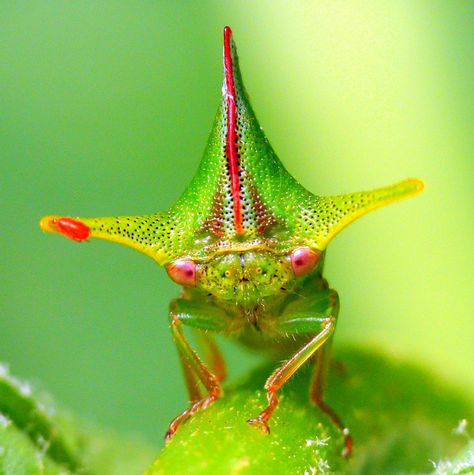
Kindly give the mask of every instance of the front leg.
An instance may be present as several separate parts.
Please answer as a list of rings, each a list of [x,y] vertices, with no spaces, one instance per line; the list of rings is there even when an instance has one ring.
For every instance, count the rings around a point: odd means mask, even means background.
[[[327,341],[334,331],[335,323],[335,317],[329,316],[328,317],[312,318],[311,327],[318,332],[312,339],[292,356],[281,366],[277,368],[267,380],[264,387],[267,391],[268,406],[261,412],[259,416],[248,421],[252,425],[257,427],[266,433],[270,432],[268,422],[278,405],[278,397],[277,392],[305,362]],[[287,334],[299,334],[295,327],[292,333],[287,332]],[[304,322],[305,327],[308,325]]]
[[[222,376],[223,361],[219,359],[219,367],[216,374],[210,371],[187,341],[182,330],[182,325],[188,325],[197,330],[224,332],[228,327],[231,320],[223,311],[211,304],[182,299],[175,299],[170,306],[170,327],[179,355],[190,399],[190,406],[174,419],[170,424],[165,437],[167,440],[171,438],[183,422],[197,412],[206,408],[214,402],[221,396],[222,392],[219,382]],[[200,382],[207,393],[203,396],[200,389]],[[212,351],[217,351],[216,346]]]
[[[279,333],[289,336],[312,335],[307,343],[285,362],[281,367],[277,368],[267,380],[265,386],[267,393],[268,405],[256,418],[250,419],[249,423],[268,433],[269,429],[268,422],[278,405],[278,391],[304,363],[314,355],[317,354],[315,374],[311,392],[312,398],[321,410],[331,417],[343,434],[345,442],[345,449],[342,455],[349,456],[352,442],[348,431],[333,410],[323,402],[322,394],[329,343],[334,332],[339,308],[338,295],[333,289],[314,289],[313,294],[306,288],[302,293],[301,298],[289,304],[276,324],[276,328]]]

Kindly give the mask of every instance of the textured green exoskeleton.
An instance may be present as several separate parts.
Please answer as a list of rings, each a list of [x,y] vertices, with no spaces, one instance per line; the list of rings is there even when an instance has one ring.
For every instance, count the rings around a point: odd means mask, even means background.
[[[47,216],[41,220],[41,228],[81,242],[90,236],[122,243],[149,255],[165,268],[172,279],[183,286],[183,292],[170,304],[170,325],[183,367],[190,398],[190,406],[170,424],[166,437],[170,438],[182,422],[217,399],[221,393],[220,381],[225,377],[225,366],[209,332],[226,334],[246,344],[279,351],[287,360],[267,379],[268,405],[259,415],[248,422],[268,432],[268,421],[278,404],[277,390],[310,358],[315,362],[314,376],[310,391],[311,399],[340,427],[345,439],[345,455],[350,454],[351,442],[349,432],[340,419],[323,400],[324,382],[331,338],[334,332],[339,306],[337,293],[329,287],[322,274],[325,249],[331,239],[350,222],[372,210],[420,192],[424,186],[419,179],[408,179],[394,185],[369,191],[326,197],[317,196],[302,187],[285,169],[266,138],[254,114],[243,85],[231,31],[227,26],[224,30],[224,80],[222,98],[206,148],[197,173],[182,195],[169,210],[151,215],[98,218],[78,218]],[[209,351],[209,366],[202,361],[183,335],[183,325],[199,331]]]

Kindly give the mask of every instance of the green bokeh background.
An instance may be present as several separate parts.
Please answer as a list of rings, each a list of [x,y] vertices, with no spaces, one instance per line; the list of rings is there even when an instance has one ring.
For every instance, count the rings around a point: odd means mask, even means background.
[[[211,125],[221,88],[221,34],[224,24],[232,25],[238,46],[244,78],[260,122],[285,165],[306,187],[317,193],[332,194],[382,186],[412,175],[423,178],[428,186],[421,196],[369,215],[336,238],[328,251],[327,274],[343,302],[335,347],[352,343],[380,347],[394,356],[415,361],[472,392],[474,351],[473,284],[474,86],[474,3],[470,1],[261,1],[257,2],[61,1],[1,1],[0,6],[0,156],[1,216],[0,359],[9,362],[14,372],[42,383],[65,405],[107,426],[144,435],[159,444],[168,420],[184,407],[186,398],[176,355],[167,326],[167,304],[178,289],[154,262],[126,248],[99,241],[79,245],[56,236],[43,235],[36,224],[42,215],[52,213],[89,216],[150,213],[170,206],[195,171]],[[254,364],[256,358],[229,344],[224,346],[234,376]]]

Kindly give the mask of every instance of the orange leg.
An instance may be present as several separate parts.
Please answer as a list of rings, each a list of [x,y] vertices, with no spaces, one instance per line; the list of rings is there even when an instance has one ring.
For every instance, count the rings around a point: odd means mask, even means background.
[[[201,391],[199,379],[197,379],[191,367],[188,363],[182,351],[178,348],[178,352],[181,365],[189,397],[189,401],[192,403],[196,402],[203,398],[202,391]]]
[[[318,324],[322,327],[321,331],[299,350],[270,376],[266,382],[265,387],[267,391],[268,406],[260,413],[258,417],[251,419],[247,422],[257,427],[266,433],[270,433],[268,422],[278,405],[278,399],[277,392],[305,362],[327,341],[334,331],[335,323],[335,318],[330,316],[318,319]]]
[[[218,380],[220,382],[224,381],[227,375],[227,371],[225,361],[222,354],[219,349],[213,337],[207,333],[201,331],[196,333],[196,337],[205,355],[205,361],[207,361],[212,369],[212,371]]]
[[[268,406],[255,418],[247,421],[251,424],[268,433],[269,429],[268,422],[278,405],[278,397],[277,392],[306,361],[316,355],[315,369],[311,388],[311,399],[324,413],[328,415],[344,436],[345,447],[342,455],[349,456],[352,446],[352,440],[348,430],[334,411],[323,400],[323,393],[328,361],[331,340],[334,330],[339,308],[338,296],[335,291],[326,287],[316,289],[309,287],[301,292],[301,298],[288,305],[278,321],[278,330],[282,333],[288,335],[301,335],[312,333],[316,335],[270,376],[265,385],[267,390]]]
[[[329,361],[330,345],[330,341],[316,353],[316,358],[310,390],[310,397],[313,403],[332,420],[341,432],[344,438],[344,448],[342,454],[345,457],[349,457],[352,451],[352,438],[348,429],[334,410],[323,400],[323,396]]]
[[[221,396],[222,392],[218,379],[213,373],[211,373],[188,343],[181,329],[181,322],[176,316],[172,316],[171,323],[171,329],[183,367],[184,373],[190,396],[190,406],[174,419],[170,424],[165,437],[168,441],[173,436],[178,429],[180,425],[195,413],[206,408],[214,402]],[[199,380],[207,392],[206,396],[202,397],[198,384]]]

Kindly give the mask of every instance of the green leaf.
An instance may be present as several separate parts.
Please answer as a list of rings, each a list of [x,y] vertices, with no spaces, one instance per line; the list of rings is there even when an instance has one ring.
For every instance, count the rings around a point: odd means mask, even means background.
[[[124,475],[139,474],[153,458],[153,451],[145,442],[117,436],[110,431],[104,431],[78,420],[68,413],[55,409],[51,403],[44,402],[46,396],[37,394],[30,385],[10,376],[5,366],[0,366],[0,474],[13,475],[60,474],[65,475],[79,473],[83,475]]]
[[[303,368],[282,390],[280,406],[271,421],[271,435],[266,435],[245,423],[248,418],[256,416],[265,405],[265,393],[261,388],[273,366],[264,366],[233,386],[227,387],[224,397],[208,409],[196,415],[183,425],[145,475],[170,474],[302,474],[418,474],[431,472],[435,475],[467,474],[474,472],[474,443],[467,444],[467,420],[473,420],[473,405],[450,386],[436,381],[432,375],[410,364],[393,361],[372,351],[346,350],[337,354],[342,360],[331,369],[327,392],[327,400],[351,429],[354,440],[354,453],[349,461],[340,456],[343,446],[341,435],[328,418],[310,404],[308,399],[309,367]],[[12,377],[0,366],[0,473],[7,475],[126,475],[139,474],[152,458],[153,451],[144,441],[127,439],[85,424],[64,411],[58,411],[28,386]]]
[[[9,420],[5,417],[1,415],[0,424],[0,473],[7,475],[17,475],[21,474],[30,475],[36,474],[55,475],[67,475],[72,472],[57,464],[45,455],[45,450],[32,443],[28,436],[19,429]]]
[[[465,448],[458,455],[451,459],[442,460],[437,463],[434,463],[435,469],[434,475],[466,475],[474,473],[474,441],[472,438]],[[461,431],[457,430],[458,433],[462,433],[467,437],[469,436],[465,430]],[[460,426],[464,426],[465,420],[461,422]]]
[[[348,461],[341,457],[342,438],[329,419],[309,403],[308,388],[310,373],[309,368],[300,371],[282,391],[281,403],[270,422],[271,434],[267,436],[246,424],[246,420],[257,415],[265,405],[265,394],[262,389],[265,379],[271,372],[272,367],[266,366],[235,385],[228,388],[223,398],[204,411],[195,415],[182,427],[163,451],[146,475],[227,473],[234,474],[315,474],[326,473],[375,474],[428,473],[433,470],[433,461],[455,454],[466,442],[466,438],[452,432],[460,420],[473,418],[473,405],[449,385],[436,382],[432,375],[410,364],[392,361],[372,351],[350,350],[337,353],[344,363],[336,365],[330,373],[326,399],[351,429],[354,440],[353,456]]]

